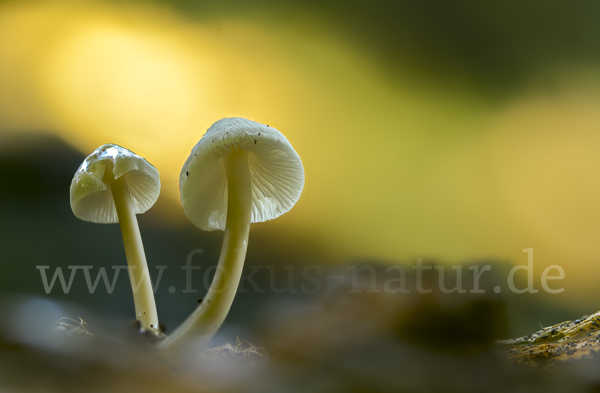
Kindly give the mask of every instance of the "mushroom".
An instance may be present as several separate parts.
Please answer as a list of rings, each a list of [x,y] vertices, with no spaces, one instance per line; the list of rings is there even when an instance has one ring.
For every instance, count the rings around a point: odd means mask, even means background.
[[[247,248],[250,224],[271,220],[289,211],[299,199],[304,185],[304,169],[300,158],[284,135],[272,127],[242,118],[225,118],[214,123],[193,149],[180,174],[180,192],[185,215],[199,228],[206,231],[225,230],[220,256],[214,278],[203,301],[174,333],[158,344],[163,348],[178,349],[191,338],[196,338],[197,348],[205,348],[224,321],[230,309],[239,285]]]
[[[70,189],[70,201],[73,214],[82,220],[97,223],[120,223],[134,300],[136,316],[140,323],[142,332],[147,331],[158,334],[158,317],[147,264],[137,221],[135,215],[146,212],[156,201],[160,192],[159,174],[155,167],[143,158],[127,149],[113,144],[107,144],[100,147],[84,160],[74,176]]]

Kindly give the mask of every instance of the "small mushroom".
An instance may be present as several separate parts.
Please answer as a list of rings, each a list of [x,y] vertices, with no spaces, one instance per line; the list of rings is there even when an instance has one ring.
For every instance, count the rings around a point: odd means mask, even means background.
[[[82,220],[97,223],[119,223],[123,239],[133,292],[136,316],[141,325],[141,330],[159,334],[158,317],[146,259],[138,225],[135,215],[146,212],[156,201],[160,192],[159,174],[155,167],[138,155],[118,145],[107,144],[100,147],[84,160],[74,176],[70,189],[70,200],[73,213]]]
[[[185,215],[199,228],[206,231],[221,230],[225,231],[220,257],[213,281],[202,302],[184,323],[158,345],[171,349],[180,348],[189,339],[196,338],[199,346],[206,346],[226,318],[237,291],[246,254],[250,224],[274,219],[290,210],[299,199],[304,185],[304,169],[300,158],[284,135],[274,128],[242,118],[225,118],[214,123],[193,149],[182,169],[180,179],[180,192]]]

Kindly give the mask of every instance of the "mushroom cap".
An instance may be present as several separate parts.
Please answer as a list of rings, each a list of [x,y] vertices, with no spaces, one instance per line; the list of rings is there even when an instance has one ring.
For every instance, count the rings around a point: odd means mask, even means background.
[[[133,209],[136,214],[145,213],[156,201],[160,192],[160,186],[159,174],[155,167],[143,158],[129,150],[114,144],[107,144],[98,148],[86,158],[77,171],[72,181],[70,189],[70,199],[71,207],[75,216],[83,220],[98,223],[118,223],[119,221],[110,185],[103,181],[107,168],[111,168],[115,179],[123,178],[127,185],[131,199]]]
[[[214,123],[193,149],[180,174],[180,190],[183,207],[186,215],[196,226],[205,231],[224,230],[226,225],[227,209],[227,176],[222,158],[233,151],[241,149],[247,151],[250,170],[252,194],[251,222],[256,223],[274,219],[290,210],[299,199],[304,185],[304,169],[300,158],[284,135],[273,127],[242,118],[225,118]]]

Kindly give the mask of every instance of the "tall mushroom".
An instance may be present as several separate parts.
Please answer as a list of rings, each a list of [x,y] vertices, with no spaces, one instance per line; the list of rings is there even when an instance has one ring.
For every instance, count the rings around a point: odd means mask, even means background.
[[[304,169],[300,158],[284,135],[274,128],[242,118],[225,118],[214,123],[193,149],[180,174],[180,193],[185,214],[196,226],[205,231],[221,230],[225,231],[220,257],[212,283],[202,302],[186,321],[171,335],[159,344],[163,348],[176,349],[193,337],[197,338],[201,346],[205,346],[223,323],[230,309],[239,285],[247,248],[250,224],[274,219],[290,210],[299,199],[304,185]]]
[[[118,145],[107,144],[100,147],[87,157],[76,172],[70,188],[70,200],[73,213],[82,220],[97,223],[120,223],[133,293],[136,317],[141,322],[141,331],[148,331],[158,335],[158,319],[154,296],[138,224],[135,215],[146,212],[156,201],[160,192],[159,174],[155,167],[138,155]]]

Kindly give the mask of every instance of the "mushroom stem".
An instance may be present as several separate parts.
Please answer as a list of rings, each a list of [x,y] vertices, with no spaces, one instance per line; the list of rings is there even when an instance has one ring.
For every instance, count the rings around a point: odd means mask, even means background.
[[[152,286],[137,220],[132,205],[129,189],[124,178],[114,179],[111,172],[108,180],[116,208],[125,249],[126,257],[129,269],[129,275],[132,286],[136,316],[140,322],[142,331],[158,332],[158,318]]]
[[[195,337],[197,340],[194,349],[205,348],[224,321],[232,305],[240,281],[247,249],[249,230],[251,222],[252,192],[247,152],[239,150],[229,154],[224,160],[227,177],[228,190],[226,227],[220,256],[214,278],[208,291],[202,302],[196,309],[173,334],[159,344],[161,348],[177,349],[190,338]]]

